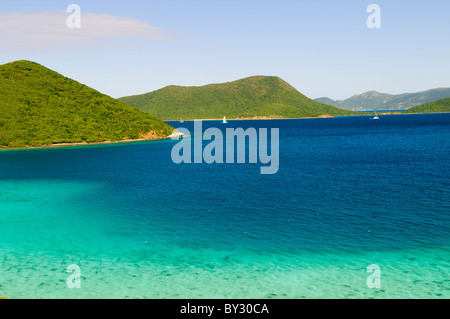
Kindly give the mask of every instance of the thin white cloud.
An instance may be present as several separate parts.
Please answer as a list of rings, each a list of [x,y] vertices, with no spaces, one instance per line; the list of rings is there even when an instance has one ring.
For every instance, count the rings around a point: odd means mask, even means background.
[[[134,41],[167,41],[176,40],[178,38],[168,33],[163,29],[157,28],[145,22],[129,18],[103,14],[87,13],[81,12],[81,28],[69,28],[66,22],[71,14],[66,12],[37,12],[33,13],[14,13],[0,14],[0,53],[44,53],[48,52],[81,50],[122,46],[129,44]]]

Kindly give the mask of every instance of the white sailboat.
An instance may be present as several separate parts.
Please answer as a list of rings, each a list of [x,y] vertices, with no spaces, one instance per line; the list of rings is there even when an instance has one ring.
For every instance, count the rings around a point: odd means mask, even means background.
[[[375,110],[375,116],[371,119],[378,120],[379,118],[379,117],[376,112]]]
[[[229,122],[226,121],[226,117],[224,115],[223,120],[223,122],[221,123],[225,124]]]

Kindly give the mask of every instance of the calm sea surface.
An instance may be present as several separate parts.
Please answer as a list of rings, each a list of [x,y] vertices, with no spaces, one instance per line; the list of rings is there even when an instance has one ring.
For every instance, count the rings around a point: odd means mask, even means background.
[[[380,116],[380,121],[367,116],[314,119],[253,121],[230,121],[225,125],[218,121],[203,121],[203,127],[280,128],[279,171],[273,175],[260,175],[260,164],[173,164],[170,151],[177,142],[172,140],[96,146],[10,151],[0,151],[0,296],[11,298],[450,298],[450,114]],[[68,289],[66,282],[71,273],[66,271],[70,264],[79,265],[81,272],[81,288]],[[369,288],[367,267],[374,264],[380,268],[380,288]],[[193,132],[193,122],[169,122],[176,127],[185,127]]]

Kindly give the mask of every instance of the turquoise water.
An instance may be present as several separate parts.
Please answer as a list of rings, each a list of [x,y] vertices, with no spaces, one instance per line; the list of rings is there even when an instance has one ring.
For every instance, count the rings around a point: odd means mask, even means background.
[[[11,298],[450,298],[450,114],[422,115],[383,116],[376,122],[365,116],[327,119],[252,121],[230,121],[226,127],[275,127],[280,129],[280,168],[276,175],[259,175],[260,164],[174,164],[169,156],[175,140],[97,146],[0,152],[0,296]],[[81,268],[81,289],[69,289],[65,283],[69,275],[66,270],[73,263]],[[367,266],[377,264],[381,270],[381,287],[370,289],[367,285]],[[202,126],[224,128],[219,122],[207,121]],[[192,130],[193,122],[177,123],[173,126],[182,126]]]

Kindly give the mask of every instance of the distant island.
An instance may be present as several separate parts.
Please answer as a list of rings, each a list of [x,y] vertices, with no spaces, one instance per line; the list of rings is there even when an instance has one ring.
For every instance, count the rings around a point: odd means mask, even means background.
[[[427,103],[450,97],[450,88],[440,88],[414,93],[408,93],[395,95],[377,92],[378,91],[371,91],[356,95],[344,100],[334,100],[326,97],[315,99],[318,102],[353,111],[389,110],[393,111],[404,110]]]
[[[23,60],[0,65],[0,148],[31,147],[74,144],[98,143],[154,139],[167,137],[173,130],[171,126],[149,114],[121,102],[84,85],[63,76],[37,63]]]
[[[302,94],[289,84],[277,76],[254,76],[231,82],[194,87],[174,86],[168,86],[159,90],[144,94],[119,98],[119,100],[164,120],[220,119],[225,116],[229,119],[268,119],[289,118],[326,117],[352,115],[357,113],[314,101]]]

